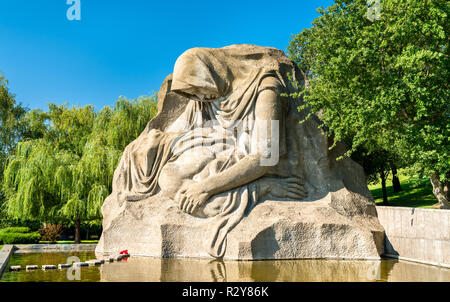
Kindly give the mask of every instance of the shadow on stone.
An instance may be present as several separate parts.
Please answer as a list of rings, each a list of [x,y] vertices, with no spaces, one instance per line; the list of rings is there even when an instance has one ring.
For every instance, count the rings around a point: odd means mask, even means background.
[[[276,239],[276,235],[273,227],[269,227],[260,232],[251,242],[251,250],[253,259],[275,259],[275,254],[280,248]]]
[[[385,235],[384,238],[384,248],[385,246],[384,254],[395,256],[399,256],[399,253],[395,250],[390,241],[387,235]]]

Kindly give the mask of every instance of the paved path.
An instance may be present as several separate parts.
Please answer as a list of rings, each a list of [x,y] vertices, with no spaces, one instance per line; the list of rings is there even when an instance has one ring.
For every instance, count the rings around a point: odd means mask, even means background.
[[[9,259],[12,254],[14,250],[14,246],[12,245],[4,245],[2,249],[0,251],[0,279],[2,274],[6,269],[8,265]]]
[[[16,243],[14,252],[17,254],[26,253],[51,252],[63,252],[84,251],[94,251],[97,244],[29,244],[25,245],[17,244]]]

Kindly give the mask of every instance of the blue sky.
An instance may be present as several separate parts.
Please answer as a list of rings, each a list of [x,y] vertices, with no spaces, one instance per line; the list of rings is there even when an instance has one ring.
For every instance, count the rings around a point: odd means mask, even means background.
[[[69,7],[64,0],[0,0],[0,70],[9,81],[10,90],[16,95],[16,100],[31,109],[38,108],[46,109],[49,102],[60,104],[67,102],[72,105],[82,105],[93,104],[98,110],[105,105],[113,105],[120,95],[132,98],[157,91],[166,76],[171,72],[176,59],[184,51],[193,47],[219,47],[240,43],[245,43],[276,47],[285,50],[291,36],[309,26],[317,15],[316,7],[332,5],[332,0],[296,1],[237,0],[217,1],[213,0],[205,1],[169,1],[81,0],[81,21],[69,21],[65,15]]]

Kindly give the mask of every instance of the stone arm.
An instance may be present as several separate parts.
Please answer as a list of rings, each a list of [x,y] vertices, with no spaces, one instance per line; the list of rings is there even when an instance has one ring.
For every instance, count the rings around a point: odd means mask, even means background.
[[[211,176],[195,184],[190,184],[189,187],[182,191],[182,195],[178,199],[180,209],[188,213],[193,213],[198,207],[206,202],[210,197],[223,192],[249,183],[265,175],[271,167],[260,163],[271,158],[274,152],[278,152],[277,147],[280,142],[276,142],[276,146],[271,146],[272,134],[276,140],[279,136],[279,129],[275,128],[278,133],[272,133],[272,121],[280,121],[282,113],[282,107],[279,98],[279,93],[271,89],[265,89],[259,93],[256,103],[255,112],[256,120],[255,127],[258,127],[256,135],[258,142],[264,139],[265,143],[259,144],[257,151],[246,156],[234,165],[219,173]]]
[[[264,143],[258,144],[257,151],[248,155],[229,168],[217,174],[211,176],[204,180],[202,184],[207,192],[212,196],[237,187],[243,185],[247,184],[265,175],[271,167],[261,163],[268,160],[279,150],[274,150],[278,145],[271,147],[272,135],[278,139],[280,133],[272,133],[272,129],[278,132],[279,128],[271,129],[272,121],[280,121],[281,109],[278,93],[270,89],[266,89],[259,93],[255,110],[256,120],[255,127],[258,127],[256,134],[256,141]]]

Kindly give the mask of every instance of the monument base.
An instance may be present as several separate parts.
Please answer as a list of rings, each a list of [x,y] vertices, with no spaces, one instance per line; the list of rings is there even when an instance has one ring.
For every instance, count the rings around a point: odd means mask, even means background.
[[[377,218],[375,204],[359,194],[351,192],[344,188],[336,192],[331,192],[322,198],[299,201],[265,200],[258,203],[227,236],[227,244],[224,259],[235,260],[335,258],[350,259],[379,259],[383,252],[384,230]],[[96,249],[96,253],[103,256],[117,253],[126,249],[133,256],[213,258],[207,253],[212,229],[209,219],[197,218],[181,212],[173,201],[158,194],[147,199],[137,202],[124,202],[120,208],[116,202],[106,203],[108,216],[104,217],[104,226],[103,233]]]

